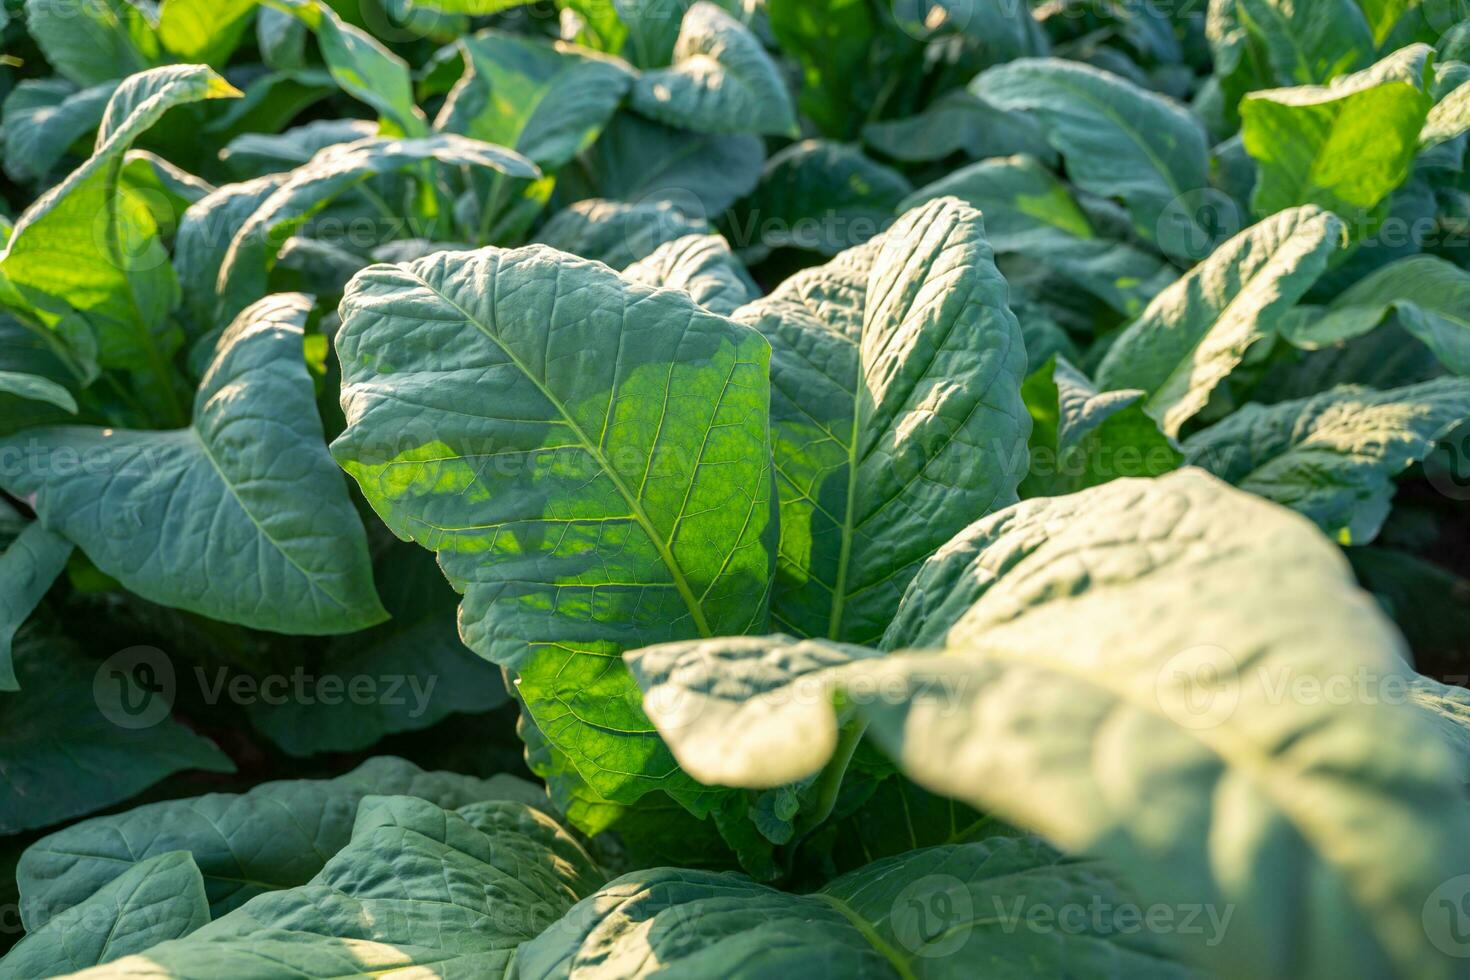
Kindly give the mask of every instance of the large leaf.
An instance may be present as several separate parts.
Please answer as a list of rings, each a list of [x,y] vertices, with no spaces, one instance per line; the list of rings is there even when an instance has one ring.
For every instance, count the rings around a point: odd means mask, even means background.
[[[0,472],[0,487],[32,500],[41,523],[79,545],[96,566],[144,598],[223,620],[284,632],[315,634],[346,632],[373,624],[385,616],[373,589],[363,526],[327,453],[302,352],[302,330],[312,302],[299,294],[282,294],[246,310],[225,333],[195,397],[191,426],[162,432],[76,427],[34,429],[0,442],[26,462],[17,469]],[[64,465],[69,457],[84,461],[80,466]]]
[[[76,142],[94,130],[101,120],[106,106],[117,86],[117,82],[109,82],[79,90],[61,79],[23,80],[4,101],[4,162],[6,173],[18,180],[37,180],[45,178]]]
[[[516,948],[605,881],[605,874],[569,833],[540,812],[520,803],[489,802],[447,811],[425,800],[395,796],[371,798],[362,805],[350,841],[308,884],[260,896],[182,939],[165,943],[86,976],[237,977],[286,974],[304,977],[349,977],[399,972],[458,977],[507,976]]]
[[[435,121],[435,129],[509,147],[547,169],[558,168],[591,144],[607,124],[634,80],[630,66],[617,59],[561,42],[544,42],[488,29],[461,40],[467,67]]]
[[[513,177],[530,179],[540,175],[539,169],[522,155],[499,146],[451,134],[442,134],[416,139],[374,139],[330,146],[314,156],[309,164],[292,172],[236,230],[220,263],[216,285],[218,297],[218,322],[225,322],[267,293],[269,286],[269,272],[282,245],[312,215],[338,196],[376,175],[407,169],[422,164],[480,169]]]
[[[472,650],[517,672],[519,695],[541,729],[603,796],[625,803],[653,789],[679,790],[678,770],[638,709],[635,687],[617,660],[620,651],[654,640],[748,632],[765,624],[774,520],[767,426],[769,348],[756,332],[700,309],[687,295],[630,283],[599,264],[536,246],[518,250],[441,253],[401,267],[374,266],[353,279],[344,298],[338,343],[347,427],[332,451],[391,530],[436,552],[448,579],[463,596],[461,633]]]
[[[1314,284],[1343,240],[1343,224],[1334,216],[1311,206],[1279,213],[1236,235],[1180,280],[1159,294],[1139,318],[1127,327],[1109,350],[1099,369],[1097,379],[1102,390],[1140,389],[1147,393],[1145,408],[1171,437],[1178,434],[1183,425],[1206,405],[1213,390],[1241,361],[1252,345],[1273,333],[1283,317]]]
[[[239,44],[259,0],[163,0],[159,8],[157,33],[160,43],[174,60],[222,66]]]
[[[85,87],[119,79],[154,66],[159,58],[158,42],[142,8],[126,0],[92,0],[83,4],[70,0],[26,0],[26,29],[55,70],[77,85]]]
[[[0,961],[0,978],[12,980],[63,975],[144,951],[157,943],[184,937],[209,921],[210,916],[200,872],[187,852],[173,851],[134,864],[84,901],[50,918],[45,926],[30,932]]]
[[[449,808],[495,799],[535,801],[535,787],[506,775],[484,780],[452,773],[426,772],[401,758],[377,757],[332,780],[280,780],[261,784],[242,794],[214,793],[194,798],[150,803],[119,814],[93,818],[51,834],[28,847],[15,870],[21,897],[21,914],[28,931],[37,930],[146,861],[177,851],[188,852],[201,871],[210,915],[220,917],[263,892],[306,884],[349,840],[359,803],[369,795],[409,795]]]
[[[670,126],[705,133],[762,133],[791,136],[797,132],[794,110],[778,69],[755,36],[742,23],[708,0],[694,3],[683,17],[671,67],[643,73],[633,85],[629,103],[639,113]]]
[[[45,529],[38,523],[31,523],[6,545],[0,556],[0,691],[19,690],[12,659],[12,644],[17,631],[40,602],[65,567],[73,549],[71,543]]]
[[[380,114],[391,134],[418,137],[427,136],[429,129],[427,118],[414,101],[412,79],[408,65],[369,33],[344,21],[326,0],[261,0],[277,10],[291,14],[315,33],[326,66],[343,91],[371,107]]]
[[[1320,315],[1295,318],[1284,325],[1283,334],[1292,344],[1311,350],[1345,342],[1376,328],[1392,315],[1397,324],[1426,345],[1453,374],[1470,375],[1470,274],[1440,257],[1414,256],[1389,264],[1360,280],[1333,299]]]
[[[1382,392],[1356,387],[1340,387],[1311,398],[1268,405],[1247,405],[1221,422],[1192,436],[1185,445],[1188,460],[1240,487],[1300,511],[1345,544],[1364,545],[1375,539],[1390,509],[1396,475],[1427,456],[1440,440],[1470,417],[1470,380],[1446,378]]]
[[[1053,59],[1022,59],[983,71],[970,85],[971,93],[1000,108],[1029,113],[1040,123],[1053,147],[1062,155],[1070,181],[1089,193],[1121,199],[1128,208],[1136,232],[1147,240],[1156,241],[1171,254],[1192,258],[1173,226],[1174,222],[1198,223],[1199,217],[1188,205],[1190,195],[1208,187],[1208,152],[1203,128],[1183,107],[1114,75],[1079,63]]]
[[[1020,254],[1057,271],[1125,315],[1136,316],[1152,298],[1177,278],[1174,269],[1157,255],[1132,245],[1102,236],[1064,183],[1030,157],[984,160],[957,170],[915,192],[899,205],[902,211],[938,197],[956,196],[985,214],[987,237],[997,254]]]
[[[817,269],[798,274],[769,296],[733,314],[756,328],[772,343],[772,427],[780,502],[781,542],[772,614],[782,630],[860,643],[876,643],[891,617],[909,579],[934,550],[977,517],[1013,502],[1024,468],[1028,420],[1019,392],[1026,360],[1018,324],[1007,306],[1007,288],[995,266],[980,213],[951,198],[938,200],[911,211],[885,234]]]
[[[1169,958],[1161,940],[1147,930],[1117,930],[1105,915],[1081,919],[1080,928],[1034,929],[1027,924],[1038,908],[1115,908],[1136,902],[1115,874],[1099,861],[1069,859],[1036,838],[993,838],[977,843],[922,849],[874,862],[806,894],[784,893],[740,877],[675,868],[636,871],[611,881],[518,952],[516,976],[529,980],[574,976],[595,980],[647,976],[662,972],[693,979],[829,976],[878,980],[921,976],[937,980],[983,976],[1185,977],[1191,972]]]
[[[37,201],[20,218],[0,259],[0,299],[46,327],[73,334],[80,328],[94,335],[102,365],[151,370],[160,384],[168,372],[160,362],[158,333],[177,298],[177,284],[148,210],[118,192],[118,181],[130,144],[174,105],[239,94],[220,77],[203,66],[172,66],[135,75],[122,84],[112,96],[93,157]]]
[[[1460,764],[1440,742],[1430,721],[1394,700],[1410,679],[1401,640],[1368,596],[1358,591],[1340,551],[1304,519],[1191,468],[1156,479],[1118,481],[1073,496],[1030,501],[976,523],[938,554],[913,583],[887,644],[949,645],[945,653],[890,655],[787,679],[813,715],[832,715],[834,698],[870,722],[869,734],[919,784],[1041,833],[1067,849],[1108,857],[1147,900],[1235,910],[1219,942],[1188,945],[1200,963],[1232,976],[1457,976],[1460,969],[1449,955],[1454,907],[1434,900],[1442,883],[1470,871]],[[745,660],[770,658],[749,640],[722,652],[707,644],[629,655],[653,706],[678,706],[683,698],[720,693],[720,679]],[[711,739],[697,711],[681,710],[664,732],[677,752],[695,731]],[[729,752],[740,754],[750,732],[725,730]],[[794,642],[772,637],[771,650]]]
[[[1293,85],[1324,84],[1346,73],[1367,67],[1377,49],[1373,31],[1358,0],[1314,0],[1305,4],[1286,0],[1218,0],[1210,4],[1208,31],[1215,58],[1215,71],[1228,104],[1229,117],[1234,119],[1240,99],[1251,90]]]
[[[1419,147],[1419,136],[1433,102],[1425,87],[1426,62],[1433,49],[1418,44],[1395,53],[1372,67],[1338,79],[1325,86],[1303,86],[1254,92],[1242,102],[1242,133],[1246,150],[1259,164],[1252,206],[1259,216],[1300,205],[1315,204],[1348,218],[1359,238],[1369,231],[1374,210],[1408,178]]]
[[[17,644],[15,667],[22,692],[0,694],[0,768],[8,788],[0,799],[0,836],[51,825],[121,802],[175,772],[193,768],[232,773],[234,766],[215,744],[168,718],[169,691],[162,677],[153,672],[129,672],[85,659],[62,640],[35,634]]]

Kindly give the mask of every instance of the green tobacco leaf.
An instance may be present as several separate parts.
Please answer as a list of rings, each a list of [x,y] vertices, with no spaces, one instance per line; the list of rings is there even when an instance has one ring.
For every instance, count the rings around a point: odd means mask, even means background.
[[[1419,135],[1421,150],[1438,146],[1463,134],[1470,126],[1470,81],[1459,85],[1437,102],[1427,115],[1424,126]]]
[[[1170,265],[1155,254],[1101,235],[1063,182],[1033,158],[1021,156],[1004,159],[985,160],[963,167],[913,193],[898,206],[901,212],[938,197],[957,196],[985,214],[987,237],[997,254],[1020,254],[1056,270],[1125,315],[1137,316],[1151,299],[1178,277]]]
[[[134,864],[84,901],[52,917],[44,927],[30,932],[0,961],[0,979],[14,980],[67,974],[141,952],[161,942],[184,937],[208,922],[211,917],[200,873],[187,851],[172,851]]]
[[[670,202],[629,204],[597,199],[584,199],[561,211],[541,228],[538,241],[554,249],[605,263],[614,269],[620,270],[650,256],[661,246],[692,234],[702,235],[710,233],[709,225],[700,218],[691,216]]]
[[[1019,490],[1021,497],[1058,496],[1097,486],[1118,478],[1159,476],[1178,467],[1182,455],[1139,404],[1146,394],[1139,390],[1121,390],[1099,393],[1090,380],[1062,356],[1055,356],[1028,377],[1021,390],[1032,421],[1030,466]]]
[[[134,75],[117,88],[104,117],[104,133],[91,159],[32,205],[20,218],[0,259],[0,301],[70,339],[82,331],[94,336],[101,365],[151,371],[161,384],[168,371],[159,358],[157,337],[179,292],[150,211],[118,192],[118,181],[130,144],[174,105],[238,94],[222,78],[203,66],[172,66]]]
[[[643,73],[633,85],[629,103],[635,111],[671,127],[712,134],[757,133],[794,137],[798,131],[793,107],[779,70],[759,41],[745,25],[708,0],[694,3],[684,15],[673,53],[673,66]]]
[[[970,85],[971,93],[1003,109],[1028,113],[1039,122],[1053,147],[1062,155],[1070,181],[1083,190],[1100,196],[1121,198],[1129,211],[1135,231],[1146,240],[1157,242],[1171,254],[1192,258],[1173,225],[1179,221],[1197,225],[1199,218],[1187,204],[1208,185],[1208,151],[1203,128],[1183,107],[1114,75],[1077,63],[1054,59],[1022,59],[983,71]]]
[[[1427,45],[1415,45],[1392,54],[1372,67],[1321,86],[1303,86],[1254,92],[1241,104],[1243,145],[1259,166],[1251,207],[1261,216],[1300,205],[1315,204],[1350,219],[1356,239],[1370,232],[1375,211],[1410,175],[1432,99],[1425,89],[1426,60],[1433,52]]]
[[[55,406],[72,415],[78,414],[78,407],[74,397],[66,387],[45,377],[21,372],[7,371],[0,371],[0,393],[28,400],[42,402]]]
[[[456,622],[458,598],[439,572],[431,552],[400,543],[384,552],[375,565],[375,581],[391,620],[367,631],[337,638],[327,645],[309,672],[315,679],[307,697],[255,701],[246,708],[254,726],[290,755],[301,757],[327,752],[352,752],[367,748],[388,734],[425,729],[455,712],[488,712],[508,699],[500,670],[465,647],[459,639]],[[353,693],[360,677],[377,680],[371,697]],[[346,696],[329,698],[326,686],[334,679]]]
[[[1394,700],[1411,677],[1401,639],[1370,597],[1358,590],[1341,552],[1306,520],[1193,468],[1150,480],[1121,480],[1073,496],[1032,500],[978,522],[941,550],[914,581],[885,646],[947,644],[945,652],[865,659],[802,677],[809,712],[832,714],[833,699],[869,722],[869,735],[917,784],[1044,835],[1070,851],[1108,858],[1149,901],[1192,903],[1234,914],[1218,943],[1179,941],[1201,965],[1230,976],[1457,976],[1451,950],[1454,908],[1435,899],[1444,883],[1470,871],[1461,767],[1423,717]],[[665,707],[695,678],[703,691],[753,655],[704,653],[705,671],[649,701]],[[664,731],[676,744],[690,736],[688,726]],[[1313,883],[1309,892],[1286,886],[1281,876]],[[731,752],[751,733],[729,731]],[[640,671],[652,650],[627,658]]]
[[[325,0],[260,0],[275,9],[294,16],[314,32],[327,68],[344,92],[378,111],[390,131],[384,135],[428,136],[429,128],[426,116],[415,103],[410,68],[405,62],[370,34],[344,21]]]
[[[221,186],[187,209],[181,219],[175,242],[173,259],[183,295],[184,307],[192,318],[192,335],[197,337],[217,328],[216,317],[218,299],[215,288],[220,268],[229,252],[229,246],[245,223],[289,178],[288,173],[275,173],[248,181]]]
[[[1288,320],[1282,334],[1294,345],[1311,351],[1347,341],[1373,330],[1392,315],[1398,324],[1428,347],[1450,372],[1470,376],[1470,274],[1441,258],[1425,255],[1405,258],[1384,267],[1362,279],[1334,299],[1319,315]]]
[[[636,871],[611,881],[518,952],[515,975],[528,980],[573,976],[597,980],[646,975],[651,963],[673,975],[690,978],[800,976],[965,978],[979,976],[1081,976],[1105,978],[1187,977],[1191,971],[1170,959],[1160,939],[1145,930],[1115,930],[1102,919],[1085,921],[1080,929],[1034,930],[1023,925],[1035,907],[1114,907],[1134,901],[1113,872],[1097,860],[1068,858],[1036,838],[994,838],[976,843],[928,848],[876,861],[804,895],[778,891],[740,877],[674,868]]]
[[[976,518],[1013,502],[1024,469],[1027,420],[1019,391],[1026,360],[1019,326],[1008,308],[1005,282],[996,269],[980,213],[952,198],[931,202],[906,214],[885,234],[822,267],[796,274],[769,297],[736,312],[735,318],[758,329],[772,345],[772,432],[780,498],[781,538],[772,616],[784,631],[871,644],[881,636],[911,576],[935,549]]]
[[[675,130],[630,113],[619,113],[584,158],[599,197],[644,204],[668,201],[692,215],[716,217],[755,188],[766,160],[762,138],[749,134],[727,135],[697,134]]]
[[[609,8],[611,16],[588,14],[600,5],[592,0],[580,0],[570,5],[574,10],[600,21],[603,17],[620,22],[624,39],[621,45],[627,57],[640,69],[655,69],[667,66],[670,62],[683,17],[692,0],[615,0],[602,6]],[[597,32],[609,36],[617,32],[600,23]]]
[[[163,0],[159,8],[157,34],[160,43],[173,60],[204,63],[214,66],[223,66],[242,39],[259,0]]]
[[[633,70],[621,60],[561,42],[544,42],[488,29],[461,40],[467,67],[435,121],[435,129],[513,148],[545,169],[557,169],[592,144],[607,124],[633,82]]]
[[[278,133],[245,133],[230,141],[220,152],[220,159],[235,173],[249,178],[293,170],[307,163],[321,151],[338,144],[355,142],[372,138],[377,134],[377,128],[373,123],[356,119],[316,120]]]
[[[361,808],[348,845],[330,859],[310,883],[261,896],[180,940],[164,943],[88,977],[143,975],[161,977],[289,975],[305,977],[348,977],[403,972],[460,977],[508,976],[514,951],[606,880],[606,874],[569,833],[539,811],[520,803],[488,802],[449,811],[423,800],[390,795],[369,799]]]
[[[1236,235],[1176,283],[1159,294],[1139,318],[1127,327],[1109,350],[1098,371],[1097,381],[1102,390],[1141,389],[1148,394],[1143,406],[1169,436],[1177,436],[1182,426],[1205,406],[1216,386],[1230,374],[1256,342],[1273,334],[1284,316],[1316,281],[1343,240],[1344,229],[1339,219],[1312,206],[1281,212]]]
[[[155,66],[160,57],[157,39],[142,8],[126,0],[92,0],[83,4],[71,0],[25,0],[26,29],[53,68],[81,88],[119,79]]]
[[[15,691],[19,689],[13,662],[12,644],[17,632],[64,569],[72,551],[72,543],[44,529],[39,523],[31,523],[7,544],[0,556],[0,691]]]
[[[888,227],[893,221],[897,204],[913,190],[903,175],[870,159],[851,146],[819,140],[806,140],[789,146],[769,158],[756,188],[733,217],[735,239],[741,247],[792,248],[814,251],[830,256],[863,243]]]
[[[168,718],[169,693],[139,686],[135,676],[82,657],[66,641],[34,633],[16,645],[15,668],[22,691],[0,695],[0,769],[5,775],[7,791],[0,799],[0,836],[48,826],[121,802],[174,773],[190,769],[233,773],[233,763],[211,742]],[[150,673],[145,680],[151,685],[164,679]]]
[[[720,235],[690,235],[662,245],[647,257],[628,267],[623,274],[632,281],[682,290],[707,309],[723,315],[730,315],[739,307],[756,298],[760,292],[743,265],[730,249],[728,244]]]
[[[1470,786],[1470,691],[1463,687],[1448,685],[1421,675],[1413,678],[1408,689],[1408,702],[1422,711],[1429,717],[1462,764],[1461,780]]]
[[[1377,535],[1390,510],[1394,489],[1393,478],[1416,462],[1422,461],[1440,440],[1470,417],[1470,380],[1445,378],[1382,392],[1356,387],[1340,387],[1308,399],[1265,405],[1246,405],[1223,421],[1192,436],[1185,445],[1188,462],[1207,469],[1235,485],[1303,513],[1344,544],[1369,544]]]
[[[296,170],[238,227],[220,263],[216,285],[218,300],[216,322],[225,322],[269,291],[269,274],[280,248],[313,214],[346,191],[376,175],[408,169],[424,163],[486,170],[516,178],[535,179],[541,171],[530,161],[512,150],[449,133],[418,139],[375,139],[330,146],[313,157],[309,164]]]
[[[62,160],[73,145],[95,130],[118,83],[113,81],[79,90],[62,79],[29,79],[17,84],[4,103],[4,164],[6,172],[17,181],[39,181],[48,176],[55,165]]]
[[[1023,115],[998,109],[964,90],[954,90],[940,97],[921,113],[902,119],[866,123],[863,128],[863,138],[868,146],[894,159],[906,162],[925,162],[938,161],[960,151],[977,160],[1025,153],[1054,165],[1057,157],[1037,123]]]
[[[79,545],[97,567],[145,599],[226,621],[282,632],[317,634],[346,632],[379,622],[385,615],[374,593],[362,524],[327,453],[302,352],[302,329],[312,302],[300,294],[282,294],[246,310],[220,339],[217,353],[196,394],[190,427],[161,432],[75,427],[35,429],[0,442],[20,455],[21,464],[0,472],[0,487],[32,500],[41,523]],[[83,465],[65,465],[73,454]]]
[[[376,756],[338,778],[323,780],[285,780],[263,783],[242,794],[214,793],[194,798],[151,803],[114,815],[92,818],[42,838],[26,850],[15,872],[21,895],[21,915],[28,930],[36,931],[143,863],[174,851],[187,851],[201,871],[210,915],[219,918],[263,892],[306,884],[349,840],[360,801],[371,795],[408,795],[448,809],[495,799],[535,802],[537,787],[506,775],[486,780],[452,773],[426,772],[403,759]]]
[[[711,795],[684,781],[638,707],[635,686],[616,659],[622,650],[660,640],[747,632],[764,626],[775,530],[767,426],[769,348],[757,333],[699,308],[687,295],[626,282],[601,264],[536,247],[434,255],[406,266],[369,268],[351,282],[340,309],[344,323],[337,339],[347,428],[332,450],[392,531],[437,552],[445,574],[464,598],[459,623],[467,646],[518,673],[518,692],[537,724],[600,794],[617,802],[629,802],[655,788],[696,798]]]
[[[1314,0],[1308,3],[1294,3],[1289,0],[1227,0],[1210,4],[1209,31],[1216,61],[1215,70],[1234,113],[1235,105],[1249,90],[1293,85],[1324,84],[1344,74],[1369,66],[1377,47],[1373,29],[1363,11],[1360,0]]]

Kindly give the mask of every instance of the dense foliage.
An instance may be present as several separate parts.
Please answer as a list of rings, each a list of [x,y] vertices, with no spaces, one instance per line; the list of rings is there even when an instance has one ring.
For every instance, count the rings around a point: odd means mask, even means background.
[[[0,0],[0,949],[0,977],[465,977],[1457,977],[1470,970],[1470,264],[1470,7],[1446,0]]]

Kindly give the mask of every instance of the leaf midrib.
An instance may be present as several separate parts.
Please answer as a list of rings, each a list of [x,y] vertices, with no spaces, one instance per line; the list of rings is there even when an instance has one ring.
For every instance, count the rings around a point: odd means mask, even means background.
[[[489,328],[470,312],[421,276],[414,265],[400,267],[428,291],[458,313],[500,351],[526,379],[530,381],[562,417],[583,448],[605,474],[628,505],[633,516],[663,561],[701,636],[708,637],[713,635],[703,611],[679,563],[655,529],[640,500],[636,498],[564,404]],[[491,281],[498,281],[499,267]]]

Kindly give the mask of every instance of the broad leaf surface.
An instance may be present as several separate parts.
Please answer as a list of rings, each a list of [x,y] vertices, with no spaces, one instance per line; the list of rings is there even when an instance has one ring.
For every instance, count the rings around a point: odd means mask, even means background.
[[[117,193],[118,179],[131,143],[174,105],[238,94],[221,77],[201,66],[172,66],[134,75],[114,92],[104,119],[105,134],[91,158],[37,201],[21,216],[0,258],[0,299],[46,327],[68,333],[81,329],[93,334],[103,366],[152,369],[156,378],[164,375],[154,336],[177,299],[178,287],[150,212]]]
[[[1251,205],[1259,216],[1289,208],[1313,203],[1351,220],[1357,238],[1369,231],[1374,210],[1408,178],[1419,147],[1419,136],[1433,102],[1423,82],[1429,47],[1419,44],[1395,53],[1372,67],[1321,86],[1303,86],[1254,92],[1242,102],[1242,132],[1245,148],[1258,164],[1258,175]]]
[[[1388,514],[1394,492],[1393,478],[1429,454],[1438,442],[1470,417],[1470,380],[1446,378],[1382,392],[1356,387],[1336,388],[1310,399],[1243,407],[1226,419],[1192,436],[1185,444],[1188,461],[1209,470],[1232,484],[1300,511],[1345,544],[1362,545],[1374,540]]]
[[[682,777],[637,706],[636,688],[618,660],[622,650],[665,639],[747,632],[765,625],[774,522],[767,426],[769,348],[756,332],[703,310],[685,295],[631,283],[597,263],[534,247],[434,255],[404,266],[373,266],[352,281],[341,307],[342,402],[348,425],[332,450],[391,530],[438,553],[440,566],[463,598],[461,633],[472,650],[517,672],[519,694],[541,729],[602,795],[626,803],[655,788],[678,792]]]
[[[16,633],[37,606],[63,570],[72,551],[71,543],[47,530],[38,523],[28,524],[13,540],[7,542],[0,556],[0,691],[18,691],[12,646]]]
[[[184,937],[209,921],[210,913],[200,872],[187,852],[173,851],[134,864],[84,901],[51,917],[43,927],[30,931],[0,962],[0,979],[17,980],[67,974],[141,952],[161,942]]]
[[[1177,201],[1208,186],[1208,153],[1203,128],[1182,106],[1109,73],[1082,64],[1055,59],[1022,59],[986,70],[971,83],[970,92],[1003,109],[1028,113],[1040,123],[1050,142],[1062,156],[1071,182],[1090,193],[1121,199],[1127,207],[1138,235],[1174,251],[1178,236],[1166,226],[1174,219],[1196,220],[1191,211],[1177,212]]]
[[[96,566],[145,599],[257,628],[308,634],[341,633],[371,625],[385,616],[373,589],[364,532],[341,477],[327,452],[302,351],[302,330],[312,302],[300,294],[281,294],[246,310],[225,333],[195,397],[191,426],[163,432],[84,427],[40,428],[0,441],[27,462],[16,470],[0,472],[0,487],[31,500],[42,524],[80,546]],[[73,455],[86,465],[63,465]]]
[[[1285,315],[1316,281],[1343,240],[1343,225],[1336,217],[1312,206],[1281,212],[1241,232],[1154,299],[1139,318],[1125,328],[1100,365],[1096,379],[1103,390],[1140,389],[1148,394],[1144,406],[1171,437],[1206,405],[1212,392],[1239,364],[1253,344],[1272,334]]]
[[[15,872],[21,893],[21,913],[28,930],[35,931],[142,863],[173,852],[188,852],[202,873],[210,914],[219,918],[262,892],[305,885],[349,840],[359,803],[369,795],[408,795],[448,808],[497,799],[535,801],[536,787],[505,775],[482,779],[450,773],[426,772],[403,759],[377,756],[338,778],[323,780],[285,780],[263,783],[242,794],[215,793],[193,798],[150,803],[121,813],[82,821],[41,839],[26,850]]]
[[[959,169],[915,192],[899,205],[901,211],[938,197],[956,196],[984,213],[988,239],[998,255],[1018,254],[1049,266],[1125,315],[1137,316],[1151,299],[1178,277],[1174,269],[1160,257],[1130,244],[1111,239],[1100,233],[1065,184],[1031,157],[1014,157],[1006,159],[985,160]]]
[[[882,634],[910,577],[933,551],[975,518],[1012,503],[1023,472],[1028,421],[1019,393],[1026,361],[1019,326],[1008,308],[1006,285],[996,269],[980,213],[951,198],[936,200],[910,212],[882,236],[816,269],[797,274],[766,298],[736,312],[735,318],[758,329],[772,344],[772,424],[781,513],[781,541],[773,613],[777,626],[798,634],[871,644]]]
[[[1470,869],[1460,764],[1427,719],[1385,695],[1410,680],[1402,640],[1354,580],[1338,550],[1306,520],[1192,468],[1152,480],[1122,480],[1072,496],[1029,501],[978,522],[940,551],[915,581],[885,645],[948,645],[945,653],[891,655],[806,674],[807,692],[833,691],[870,723],[869,734],[919,784],[1044,835],[1069,850],[1105,856],[1150,899],[1235,909],[1220,943],[1189,946],[1201,964],[1233,976],[1458,975],[1457,965],[1428,939],[1450,934],[1453,910],[1432,901],[1440,884]],[[674,704],[678,690],[652,696],[669,672],[643,676],[647,663],[681,663],[677,648],[630,656],[655,706]],[[731,662],[704,650],[677,688],[717,689]],[[692,736],[717,737],[698,720],[664,730],[677,749]],[[726,656],[738,662],[763,655],[746,641],[733,641]],[[832,700],[810,695],[798,701],[814,714],[833,712]],[[1321,697],[1296,692],[1357,689],[1366,675],[1371,685],[1360,695]],[[731,752],[750,735],[728,730]],[[1213,830],[1230,827],[1252,831],[1221,837]]]
[[[1023,924],[1028,907],[1126,903],[1133,900],[1114,874],[1096,860],[1069,859],[1037,839],[992,838],[978,843],[928,848],[877,861],[804,895],[781,892],[740,877],[673,868],[636,871],[614,879],[518,952],[517,975],[528,980],[558,977],[617,978],[649,975],[658,969],[695,980],[782,976],[836,976],[877,980],[897,978],[970,978],[980,970],[992,976],[1185,977],[1191,972],[1168,957],[1159,939],[1143,931],[1127,935],[1102,921],[1055,932],[1034,931]]]
[[[260,896],[189,935],[80,977],[147,975],[153,977],[254,976],[262,973],[324,978],[375,975],[394,972],[460,977],[507,976],[516,948],[605,881],[605,874],[575,839],[549,817],[521,803],[488,802],[446,811],[428,801],[401,796],[378,796],[363,802],[349,844],[329,860],[308,884]]]
[[[703,133],[727,134],[752,132],[791,136],[797,131],[794,109],[779,70],[751,30],[713,3],[703,0],[692,5],[683,18],[670,67],[643,73],[633,84],[629,103],[637,112],[666,125]]]
[[[561,42],[541,42],[489,29],[462,39],[467,66],[434,123],[436,129],[511,148],[548,170],[560,167],[598,138],[633,82],[633,70],[620,60]]]

